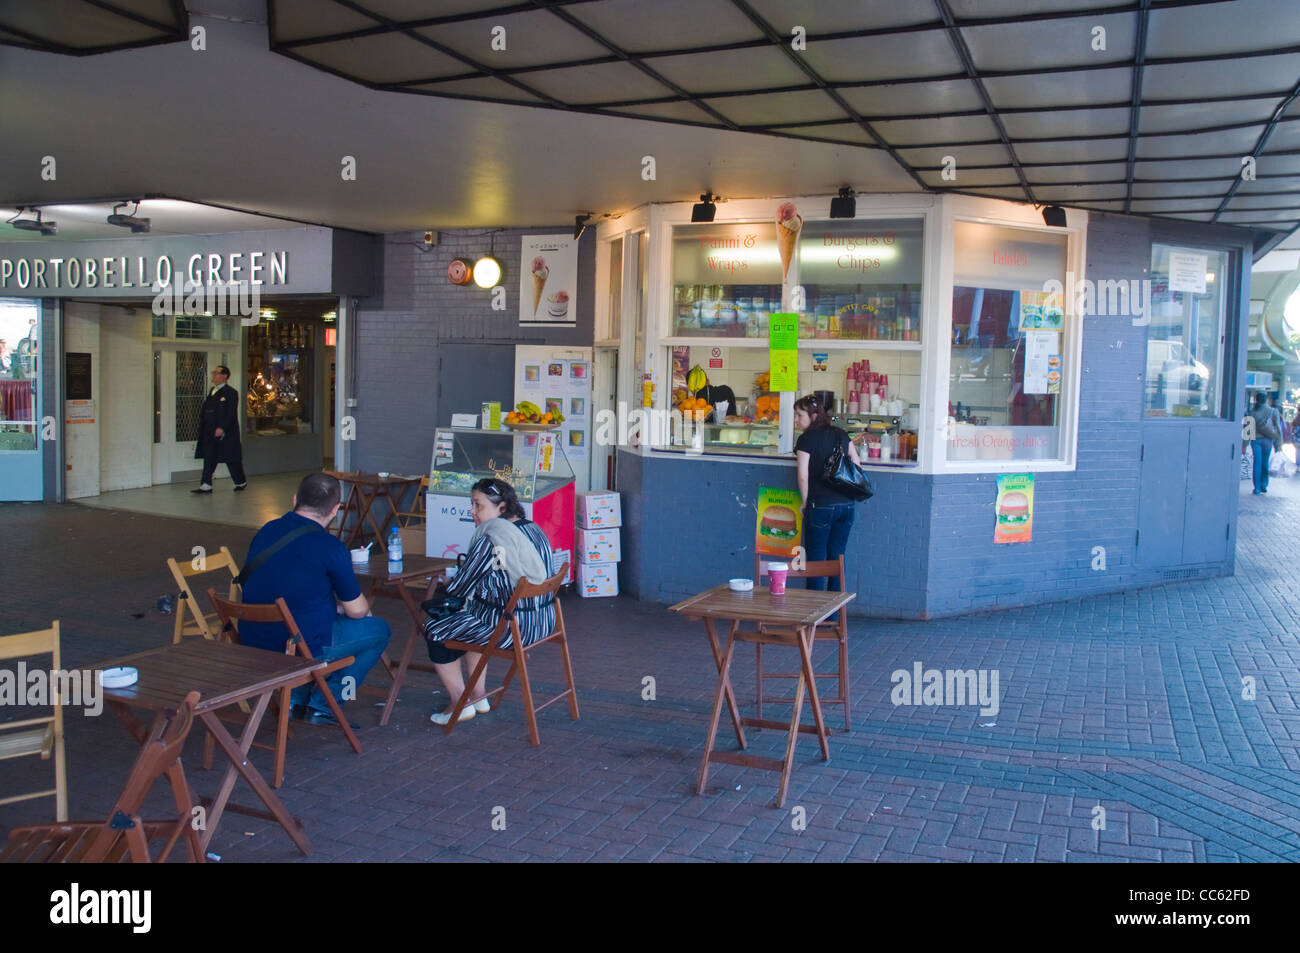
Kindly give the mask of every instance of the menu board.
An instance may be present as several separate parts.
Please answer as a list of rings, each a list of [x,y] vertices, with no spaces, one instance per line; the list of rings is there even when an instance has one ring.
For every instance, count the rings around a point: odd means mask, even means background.
[[[594,426],[591,405],[592,348],[554,347],[543,345],[520,345],[516,347],[515,390],[515,405],[526,400],[538,405],[542,411],[561,414],[564,418],[556,437],[556,446],[562,450],[574,472],[577,492],[585,492],[588,486],[590,447]]]

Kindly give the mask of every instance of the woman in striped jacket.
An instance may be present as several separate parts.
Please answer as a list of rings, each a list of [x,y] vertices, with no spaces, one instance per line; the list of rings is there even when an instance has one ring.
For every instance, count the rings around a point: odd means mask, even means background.
[[[465,688],[465,674],[472,674],[481,657],[479,653],[448,649],[442,643],[447,640],[487,645],[520,578],[539,584],[555,573],[550,542],[539,526],[528,520],[513,488],[503,480],[486,479],[476,482],[471,493],[471,514],[476,527],[465,561],[445,590],[448,596],[465,600],[462,608],[444,617],[432,613],[424,629],[430,657],[451,701],[446,710],[430,716],[434,724],[447,725],[453,706]],[[525,645],[548,636],[555,626],[555,612],[551,596],[520,599],[514,614]],[[484,687],[486,669],[472,689],[473,704],[467,704],[457,721],[464,721],[491,710]],[[512,643],[513,633],[508,624],[498,648],[509,648]],[[466,672],[462,675],[462,655]]]

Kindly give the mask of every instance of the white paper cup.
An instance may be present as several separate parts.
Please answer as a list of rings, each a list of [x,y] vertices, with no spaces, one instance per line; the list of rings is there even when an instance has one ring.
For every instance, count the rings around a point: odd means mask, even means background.
[[[362,548],[351,550],[351,556],[353,564],[365,564],[369,562],[370,555],[369,550]]]

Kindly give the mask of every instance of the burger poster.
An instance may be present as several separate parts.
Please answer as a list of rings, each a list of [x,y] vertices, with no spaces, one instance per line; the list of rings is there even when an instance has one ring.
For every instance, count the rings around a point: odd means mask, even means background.
[[[769,487],[759,487],[758,497],[755,548],[756,554],[792,558],[800,541],[801,527],[801,496],[797,489]]]
[[[1034,482],[1034,474],[998,475],[997,482],[998,491],[995,508],[996,517],[994,543],[1028,542],[1032,537],[1032,525]]]

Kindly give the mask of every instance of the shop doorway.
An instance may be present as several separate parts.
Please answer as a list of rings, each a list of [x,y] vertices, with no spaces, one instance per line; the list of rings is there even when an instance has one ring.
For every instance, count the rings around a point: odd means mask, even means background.
[[[617,396],[618,372],[618,347],[600,347],[595,350],[593,377],[593,408],[591,440],[592,454],[591,489],[595,491],[612,491],[616,490]],[[614,426],[601,427],[601,420],[614,420]]]
[[[232,380],[239,380],[242,370],[229,351],[179,345],[173,346],[156,346],[153,355],[154,430],[153,435],[153,484],[161,484],[197,480],[201,473],[201,462],[193,457],[198,438],[202,404],[211,386],[211,373],[220,364],[231,368]]]

